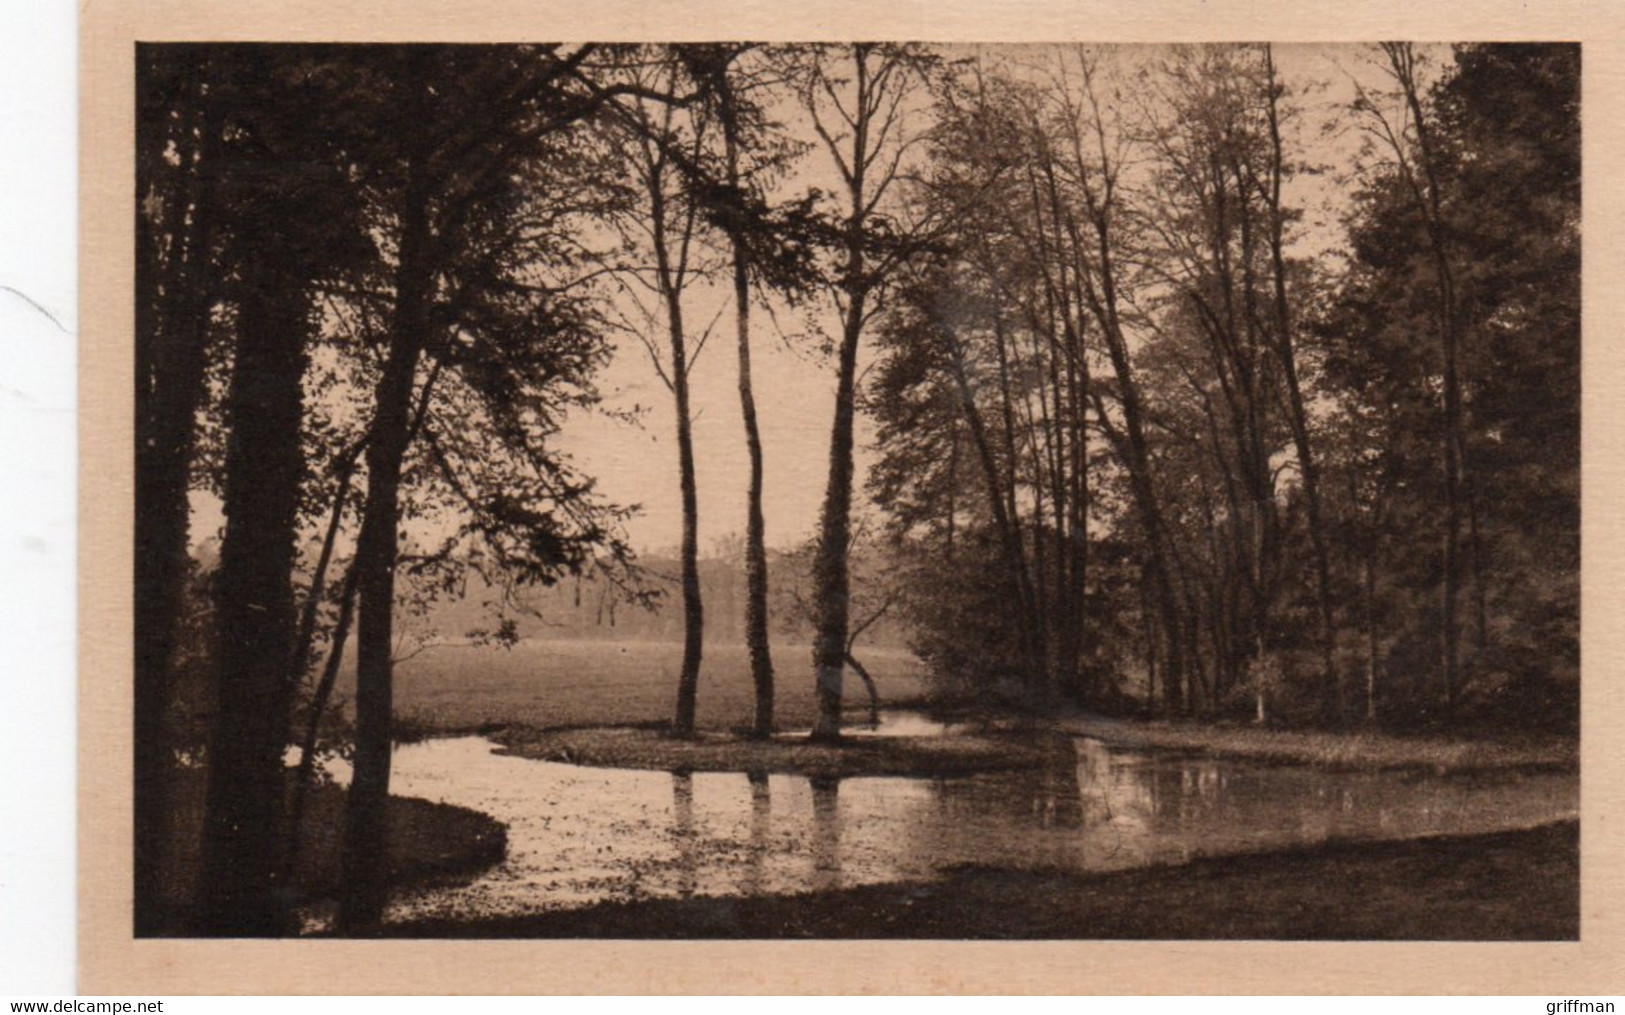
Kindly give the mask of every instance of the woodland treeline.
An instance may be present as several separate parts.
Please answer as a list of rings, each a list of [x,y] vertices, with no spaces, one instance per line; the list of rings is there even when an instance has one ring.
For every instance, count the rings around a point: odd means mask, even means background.
[[[170,929],[158,904],[179,760],[208,776],[190,934],[263,935],[290,932],[293,855],[320,722],[349,647],[357,669],[339,930],[365,934],[382,920],[394,661],[402,610],[470,587],[493,591],[493,637],[515,637],[512,615],[582,580],[628,609],[679,609],[684,645],[671,731],[692,734],[705,628],[689,374],[701,344],[732,339],[750,475],[737,629],[749,648],[758,735],[772,733],[775,680],[816,681],[820,739],[837,740],[854,636],[884,614],[955,692],[1047,709],[1067,704],[1311,723],[1574,723],[1578,695],[1579,47],[1563,45],[1347,48],[1342,100],[1265,46],[945,48],[909,45],[417,46],[164,44],[138,47],[136,262],[136,931]],[[751,376],[751,348],[786,315],[822,335],[835,385],[819,531],[800,555],[794,605],[814,633],[813,665],[773,657],[771,615],[786,610],[763,540],[764,459]],[[601,410],[595,378],[617,347],[647,356],[672,397],[684,523],[672,593],[636,559],[621,532],[628,513],[596,493],[591,468],[556,451],[569,414]],[[212,567],[194,559],[191,504],[213,496],[226,518]],[[193,743],[177,719],[189,680],[203,687],[208,729]],[[877,424],[876,468],[856,474],[858,413]],[[727,293],[726,318],[696,313],[700,296]],[[857,525],[866,483],[880,523]],[[289,790],[288,747],[303,758]]]
[[[519,589],[485,583],[478,574],[468,573],[452,593],[405,604],[397,625],[404,628],[397,655],[425,651],[431,646],[508,647],[522,640],[554,640],[683,642],[686,623],[679,609],[663,608],[664,600],[680,593],[682,569],[680,553],[639,551],[635,563],[644,588],[665,591],[656,608],[630,598],[618,584],[590,571],[568,577],[551,586]],[[862,645],[906,650],[914,639],[912,628],[902,620],[902,596],[892,573],[897,567],[894,556],[860,545],[849,558],[855,597],[855,623]],[[697,569],[705,615],[704,634],[707,644],[745,645],[749,580],[740,546],[731,539],[699,556]],[[812,545],[789,551],[767,548],[769,636],[773,644],[801,653],[813,640]]]
[[[868,404],[883,425],[874,491],[909,552],[908,588],[924,654],[943,673],[1092,701],[1127,694],[1163,712],[1399,723],[1490,714],[1524,723],[1574,721],[1578,680],[1579,304],[1579,59],[1577,46],[1461,46],[1427,85],[1412,47],[1373,46],[1348,104],[1306,134],[1304,98],[1284,81],[1269,47],[1192,48],[1113,74],[1091,53],[1050,54],[1015,77],[981,66],[939,97],[919,199],[951,224],[899,282],[875,338],[882,362]],[[1325,235],[1317,251],[1293,184],[1307,175],[1347,191],[1345,233]]]

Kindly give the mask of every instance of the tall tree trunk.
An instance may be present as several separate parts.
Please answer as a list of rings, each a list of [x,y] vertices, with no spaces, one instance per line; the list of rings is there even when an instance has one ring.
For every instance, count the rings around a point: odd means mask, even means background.
[[[392,745],[393,688],[392,684],[393,620],[401,474],[409,433],[414,376],[428,336],[430,294],[428,192],[419,155],[408,159],[389,354],[376,390],[376,409],[366,453],[368,485],[355,559],[358,599],[356,721],[353,778],[348,796],[342,857],[343,881],[337,926],[346,933],[367,933],[380,923],[388,890],[385,861],[388,836],[387,817]]]
[[[347,571],[341,593],[340,609],[331,637],[331,644],[322,673],[314,690],[309,710],[309,720],[304,732],[289,811],[283,864],[286,877],[291,877],[296,866],[302,839],[302,828],[309,789],[313,781],[322,720],[332,696],[353,621],[359,571],[353,564]]]
[[[697,492],[692,434],[686,341],[679,292],[668,289],[666,297],[672,358],[672,377],[677,417],[677,434],[682,512],[681,575],[684,621],[684,646],[679,682],[674,729],[678,735],[691,735],[695,729],[698,678],[703,654],[704,614],[698,568]]]
[[[950,421],[948,468],[945,515],[945,561],[951,567],[955,561],[955,541],[958,507],[959,440],[958,417],[954,416]]]
[[[812,736],[814,740],[831,741],[840,739],[843,677],[850,607],[849,562],[857,353],[866,314],[870,284],[866,277],[865,237],[868,200],[865,175],[870,158],[871,83],[867,44],[853,45],[857,98],[847,181],[848,212],[844,225],[846,248],[842,287],[847,300],[838,355],[836,399],[832,423],[827,482],[820,520],[820,533],[814,567],[816,625],[814,660],[818,713]]]
[[[161,202],[168,240],[162,243],[149,213],[137,212],[136,305],[136,354],[134,626],[136,632],[134,664],[134,929],[139,937],[161,930],[159,907],[166,861],[174,748],[165,718],[174,698],[174,657],[188,574],[189,473],[195,441],[195,416],[203,396],[210,313],[214,297],[210,263],[216,215],[214,196],[219,119],[211,103],[187,121],[191,141],[181,137],[181,170],[171,170],[158,155],[170,142],[168,131],[143,129],[141,166],[149,171],[138,182],[138,192]],[[189,68],[194,88],[202,79],[202,68],[194,62]],[[146,73],[163,76],[143,61]]]
[[[1429,127],[1423,111],[1415,71],[1414,54],[1408,43],[1383,44],[1416,130],[1417,157],[1425,182],[1425,190],[1411,180],[1412,189],[1426,224],[1437,289],[1437,315],[1442,350],[1444,411],[1441,432],[1445,479],[1444,579],[1441,594],[1443,619],[1441,637],[1446,709],[1455,709],[1461,685],[1459,601],[1461,578],[1461,490],[1465,465],[1459,363],[1459,340],[1454,277],[1443,224],[1441,185]]]
[[[1073,514],[1071,543],[1075,560],[1072,569],[1074,588],[1071,623],[1077,625],[1073,654],[1075,668],[1090,643],[1087,632],[1088,602],[1088,525],[1090,492],[1089,473],[1090,469],[1087,416],[1093,388],[1092,370],[1084,335],[1088,301],[1083,273],[1087,255],[1078,247],[1080,236],[1071,211],[1063,213],[1056,195],[1053,213],[1059,223],[1064,224],[1063,237],[1070,244],[1071,292],[1064,302],[1076,308],[1068,317],[1067,342],[1073,351],[1069,359],[1069,385],[1071,389],[1072,417],[1073,488],[1071,499]],[[1098,681],[1091,666],[1091,675],[1084,691],[1086,697],[1094,697],[1098,691]]]
[[[682,300],[690,265],[688,253],[695,229],[698,203],[690,194],[686,206],[673,210],[674,196],[667,183],[677,136],[672,129],[672,108],[667,106],[662,124],[641,120],[641,182],[647,189],[650,240],[655,261],[655,289],[664,305],[670,361],[663,367],[656,353],[656,367],[674,395],[682,525],[680,557],[684,639],[672,728],[676,736],[690,736],[695,731],[699,674],[703,659],[704,613],[698,561],[698,505],[689,378],[691,363]],[[701,134],[696,128],[693,139],[697,157]]]
[[[1258,287],[1256,277],[1256,242],[1253,224],[1253,206],[1246,189],[1244,172],[1233,155],[1229,168],[1235,184],[1236,226],[1239,231],[1240,288],[1243,306],[1240,331],[1231,330],[1230,339],[1235,354],[1244,413],[1237,441],[1249,493],[1254,534],[1252,567],[1254,663],[1261,665],[1270,649],[1279,566],[1280,544],[1273,474],[1269,449],[1265,447],[1264,436],[1269,395],[1265,363],[1259,337]],[[1229,259],[1227,238],[1222,234],[1215,239],[1222,252],[1221,277],[1227,296],[1235,285],[1235,270]],[[1215,172],[1215,190],[1223,196],[1227,186],[1222,164]]]
[[[283,756],[288,698],[287,668],[296,620],[291,583],[303,458],[299,439],[309,314],[301,280],[275,261],[250,268],[238,307],[238,341],[231,382],[224,510],[226,521],[217,591],[219,694],[210,746],[199,900],[199,931],[206,936],[266,936],[286,933],[290,895],[279,877],[285,793]],[[263,235],[249,238],[271,248]]]
[[[1479,512],[1479,500],[1475,475],[1467,460],[1465,441],[1461,449],[1464,476],[1463,480],[1468,518],[1468,537],[1474,586],[1475,648],[1480,651],[1488,649],[1489,641],[1487,595],[1484,570],[1484,554]]]
[[[995,510],[996,526],[1000,532],[1018,600],[1018,631],[1025,675],[1029,681],[1038,679],[1043,664],[1042,613],[1037,585],[1027,565],[1018,498],[1019,459],[1015,441],[1017,429],[1007,334],[1002,317],[995,312],[994,325],[998,368],[1002,449],[1009,474],[1002,477],[990,452],[983,457],[984,470],[991,468],[989,490],[1004,497],[1002,510]],[[982,426],[980,440],[986,440],[985,426],[981,424],[963,367],[956,361],[956,377],[975,435],[977,426]],[[1043,551],[1039,537],[1035,535],[1035,558]],[[1036,461],[1036,435],[1033,435],[1035,452]]]
[[[1088,527],[1089,503],[1090,496],[1087,418],[1088,391],[1091,382],[1080,330],[1077,340],[1078,364],[1075,376],[1068,381],[1073,387],[1072,402],[1072,513],[1069,543],[1073,557],[1071,569],[1072,586],[1069,615],[1063,621],[1073,629],[1068,648],[1070,675],[1076,690],[1088,698],[1095,697],[1097,690],[1092,665],[1086,681],[1082,671],[1085,664],[1084,654],[1089,642],[1087,623],[1088,617],[1089,540]]]
[[[774,726],[774,676],[768,632],[768,579],[763,508],[763,453],[752,384],[748,248],[742,230],[744,224],[736,222],[731,235],[738,360],[738,387],[750,466],[745,553],[747,588],[745,633],[755,694],[754,732],[760,737],[772,734]],[[743,202],[738,116],[726,67],[720,78],[728,183],[736,197]]]
[[[1284,213],[1281,194],[1285,165],[1278,110],[1279,88],[1276,81],[1272,47],[1264,46],[1267,95],[1266,109],[1271,145],[1269,190],[1266,195],[1269,207],[1269,241],[1273,282],[1273,303],[1276,322],[1276,344],[1288,397],[1289,419],[1304,492],[1309,532],[1315,557],[1323,694],[1339,721],[1347,718],[1347,702],[1342,680],[1336,672],[1333,655],[1335,635],[1328,546],[1323,521],[1318,463],[1310,441],[1307,412],[1297,369],[1284,254]]]
[[[749,356],[748,292],[743,265],[736,265],[736,296],[739,302],[740,394],[750,460],[750,483],[746,535],[746,573],[747,583],[746,636],[756,697],[754,729],[758,736],[772,734],[774,727],[774,674],[769,641],[768,618],[768,570],[765,546],[765,522],[762,505],[763,489],[763,454],[751,386]]]
[[[1364,554],[1363,569],[1364,602],[1366,644],[1365,677],[1365,718],[1368,723],[1374,723],[1377,717],[1376,694],[1378,659],[1378,638],[1376,626],[1374,553],[1368,548]]]
[[[1055,529],[1054,610],[1046,625],[1055,654],[1047,676],[1046,694],[1052,703],[1058,700],[1064,678],[1069,685],[1075,683],[1081,622],[1078,580],[1080,538],[1076,525],[1079,462],[1077,445],[1081,428],[1076,425],[1079,413],[1077,363],[1083,354],[1074,321],[1066,259],[1058,256],[1067,240],[1058,187],[1052,161],[1044,159],[1044,200],[1033,199],[1044,261],[1045,303],[1049,319],[1047,359],[1053,417],[1050,427],[1052,456],[1051,493]],[[1047,213],[1056,237],[1051,245],[1041,219]],[[1057,278],[1052,278],[1048,265],[1053,261]]]
[[[862,328],[863,294],[860,290],[851,297],[839,352],[836,404],[831,436],[828,477],[820,525],[820,535],[814,569],[816,604],[816,633],[814,653],[818,714],[813,733],[814,740],[832,741],[840,739],[843,666],[845,661],[849,608],[849,573],[850,513],[854,465],[853,461],[856,355]],[[849,256],[857,267],[853,274],[861,273],[862,247],[854,240]]]
[[[326,574],[331,565],[349,496],[355,468],[366,445],[362,440],[340,453],[333,466],[335,484],[324,537],[300,613],[296,639],[289,663],[289,673],[302,673],[310,663],[309,657],[314,644],[322,599],[326,592]]]
[[[698,563],[698,511],[696,469],[693,446],[689,380],[690,361],[682,303],[688,241],[693,225],[692,205],[679,240],[680,253],[675,265],[669,248],[667,195],[664,181],[665,155],[649,153],[648,180],[653,244],[659,292],[665,304],[670,352],[670,385],[674,395],[682,519],[681,556],[681,581],[684,624],[684,643],[673,726],[674,734],[687,737],[695,731],[698,681],[703,654],[704,613]]]

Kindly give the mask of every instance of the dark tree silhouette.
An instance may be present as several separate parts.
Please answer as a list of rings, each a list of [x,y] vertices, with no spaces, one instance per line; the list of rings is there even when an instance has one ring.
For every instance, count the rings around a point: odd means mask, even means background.
[[[222,93],[231,143],[222,150],[222,213],[230,219],[225,246],[236,331],[225,411],[227,434],[222,495],[226,524],[216,585],[216,701],[208,751],[208,782],[198,894],[199,931],[211,935],[252,936],[284,933],[291,895],[279,864],[284,815],[283,749],[286,743],[296,616],[291,580],[305,464],[301,442],[304,373],[315,324],[311,289],[318,280],[332,277],[368,246],[346,201],[342,140],[329,120],[312,114],[339,100],[320,73],[326,54],[302,47],[248,49],[212,84]]]
[[[211,314],[219,283],[213,268],[221,133],[221,102],[206,86],[212,77],[206,48],[142,45],[137,50],[137,175],[135,501],[135,761],[135,927],[138,935],[158,931],[158,895],[169,824],[174,745],[167,718],[174,699],[174,656],[188,571],[188,499],[196,414],[203,398]]]
[[[873,301],[914,247],[882,211],[882,204],[899,183],[904,160],[919,138],[907,133],[907,102],[929,60],[915,47],[860,43],[845,47],[821,47],[811,50],[799,84],[802,102],[842,182],[832,292],[841,320],[836,352],[837,379],[826,488],[819,523],[819,548],[814,570],[818,619],[813,657],[820,714],[812,735],[818,740],[836,740],[840,738],[842,683],[849,619],[849,573],[847,555],[850,544],[858,348],[867,325],[880,308]]]

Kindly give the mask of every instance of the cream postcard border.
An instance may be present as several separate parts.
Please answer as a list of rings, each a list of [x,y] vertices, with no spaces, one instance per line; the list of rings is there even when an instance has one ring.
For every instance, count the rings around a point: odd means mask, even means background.
[[[1616,660],[1625,657],[1618,499],[1625,494],[1625,435],[1613,395],[1625,379],[1625,345],[1611,333],[1625,303],[1625,10],[1605,1],[1529,4],[1507,0],[1432,6],[1409,0],[1251,3],[1234,0],[983,0],[811,0],[793,7],[728,0],[673,2],[526,0],[336,2],[245,0],[89,0],[81,6],[80,448],[79,991],[86,994],[417,993],[1331,993],[1613,994],[1625,989],[1625,841],[1619,829],[1625,780],[1625,689]],[[346,41],[719,40],[912,39],[932,41],[1139,41],[1581,40],[1584,135],[1582,929],[1579,943],[1511,944],[1195,942],[1010,942],[266,941],[133,940],[131,932],[131,821],[133,398],[133,59],[135,41]]]

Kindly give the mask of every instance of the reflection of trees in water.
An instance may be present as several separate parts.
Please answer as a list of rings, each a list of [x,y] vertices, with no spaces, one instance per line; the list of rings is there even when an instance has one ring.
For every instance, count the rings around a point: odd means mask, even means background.
[[[1091,739],[1079,739],[1076,743],[1078,779],[1088,819],[1144,824],[1171,820],[1181,825],[1209,810],[1226,795],[1228,784],[1224,768],[1217,760],[1198,758],[1154,759],[1128,754]]]
[[[1035,782],[1032,797],[1032,810],[1041,828],[1073,828],[1081,825],[1083,818],[1083,801],[1078,779],[1079,774],[1076,755],[1069,737],[1054,735],[1045,737],[1043,747],[1046,758],[1039,777]]]
[[[1143,752],[1063,737],[1041,744],[1048,762],[1035,769],[913,781],[863,780],[847,787],[844,800],[835,779],[808,779],[812,811],[777,815],[779,833],[798,832],[794,847],[813,862],[801,875],[808,890],[834,889],[871,875],[874,847],[901,865],[976,862],[1067,866],[1078,869],[1113,869],[1293,841],[1313,841],[1379,824],[1382,795],[1406,797],[1411,823],[1429,827],[1442,806],[1439,791],[1426,785],[1385,785],[1380,795],[1359,776],[1236,763],[1207,757]],[[748,844],[742,888],[751,893],[773,890],[770,796],[766,779],[749,779]]]
[[[1098,741],[1079,738],[1074,744],[1081,819],[1083,860],[1085,866],[1096,864],[1108,865],[1129,857],[1142,858],[1149,850],[1157,797],[1154,785],[1121,765],[1113,751]]]
[[[811,786],[813,820],[811,842],[814,867],[811,888],[816,891],[832,890],[840,887],[841,879],[840,844],[841,836],[841,819],[839,805],[839,779],[813,776],[809,781]]]
[[[746,895],[762,894],[764,887],[766,857],[770,847],[771,815],[771,790],[767,772],[756,770],[746,773],[750,792],[750,812],[745,876],[741,888]]]
[[[1077,758],[1066,736],[1046,737],[1036,744],[1046,754],[1043,765],[1030,769],[933,779],[930,784],[936,819],[950,827],[957,823],[995,821],[1020,828],[1061,829],[1078,827],[1084,819]]]
[[[1471,802],[1458,781],[1319,771],[1299,766],[1240,764],[1203,757],[1137,754],[1081,738],[1077,743],[1079,781],[1085,815],[1084,826],[1101,828],[1100,840],[1136,856],[1155,859],[1256,847],[1267,842],[1318,842],[1332,835],[1393,834],[1401,830],[1423,832],[1473,826]]]
[[[843,787],[838,779],[784,776],[776,786],[761,772],[708,776],[671,775],[670,860],[661,886],[681,898],[733,890],[752,897],[777,892],[836,890],[867,881],[910,876],[960,862],[1106,870],[1351,834],[1377,829],[1388,799],[1401,802],[1399,827],[1424,831],[1466,820],[1462,788],[1458,783],[1374,777],[1115,748],[1085,739],[1031,742],[1045,750],[1047,763],[1037,768],[928,780],[860,779]]]
[[[1075,741],[1078,777],[1084,828],[1094,831],[1085,847],[1092,854],[1098,848],[1100,861],[1148,861],[1167,851],[1172,842],[1177,842],[1179,854],[1189,855],[1193,842],[1211,828],[1217,811],[1222,810],[1226,784],[1223,766],[1209,759],[1187,758],[1164,760],[1126,753],[1089,738]]]
[[[692,774],[685,772],[673,772],[672,777],[673,799],[673,823],[672,834],[678,854],[676,891],[681,898],[688,898],[696,893],[699,860],[695,825]]]
[[[1212,759],[1191,758],[1179,760],[1173,772],[1177,775],[1180,827],[1185,827],[1209,814],[1222,805],[1226,795],[1227,780],[1224,767]]]

